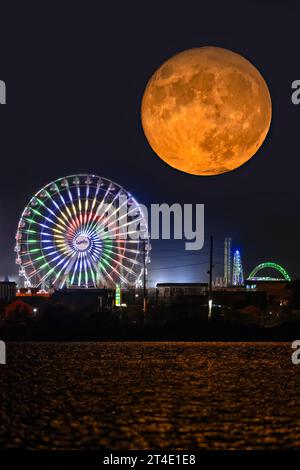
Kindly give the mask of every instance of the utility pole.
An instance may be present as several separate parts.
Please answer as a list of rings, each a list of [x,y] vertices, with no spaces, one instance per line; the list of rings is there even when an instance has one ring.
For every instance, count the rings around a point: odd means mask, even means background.
[[[212,283],[213,263],[213,237],[211,234],[210,239],[210,254],[209,269],[208,274],[209,272],[209,288],[208,307],[208,317],[209,321],[211,319],[212,311],[213,300],[212,297]]]
[[[143,309],[144,315],[146,315],[147,305],[147,300],[146,281],[146,242],[144,239],[143,244]]]

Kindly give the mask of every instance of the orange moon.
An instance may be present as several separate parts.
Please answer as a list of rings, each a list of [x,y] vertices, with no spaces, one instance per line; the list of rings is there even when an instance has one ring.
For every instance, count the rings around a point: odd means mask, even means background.
[[[149,144],[159,157],[171,166],[181,171],[196,175],[215,175],[225,173],[237,168],[249,160],[257,151],[265,139],[271,123],[272,105],[268,88],[262,76],[250,62],[238,54],[226,49],[215,47],[202,47],[184,51],[174,56],[161,65],[149,80],[143,96],[141,114],[143,129]]]

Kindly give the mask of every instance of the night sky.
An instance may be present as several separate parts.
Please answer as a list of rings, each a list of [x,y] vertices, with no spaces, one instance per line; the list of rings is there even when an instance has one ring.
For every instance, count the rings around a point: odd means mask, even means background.
[[[206,240],[212,232],[215,240],[215,274],[222,274],[223,236],[232,235],[236,247],[240,248],[246,274],[259,262],[274,261],[284,265],[293,277],[300,276],[300,187],[299,183],[300,167],[299,141],[300,135],[300,107],[291,103],[291,82],[300,78],[299,29],[300,8],[292,2],[251,1],[237,2],[178,2],[170,1],[152,2],[87,2],[78,7],[36,3],[35,7],[27,3],[9,12],[1,5],[0,51],[0,79],[7,83],[7,106],[0,106],[0,144],[1,166],[0,201],[0,275],[15,274],[14,236],[21,212],[34,193],[53,179],[74,173],[94,173],[116,181],[135,195],[138,201],[148,205],[152,203],[204,203]],[[252,160],[231,173],[210,177],[192,176],[171,168],[155,155],[144,136],[140,118],[140,105],[146,83],[156,68],[173,55],[183,50],[206,45],[224,47],[241,54],[256,66],[267,82],[272,99],[273,111],[271,128],[266,140]],[[185,253],[183,242],[153,242],[149,281],[207,281],[208,242],[199,253]]]

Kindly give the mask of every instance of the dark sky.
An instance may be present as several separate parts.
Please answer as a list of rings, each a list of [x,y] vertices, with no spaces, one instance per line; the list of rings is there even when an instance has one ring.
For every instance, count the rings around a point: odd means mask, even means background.
[[[0,144],[1,166],[0,201],[0,275],[16,273],[13,254],[14,237],[19,216],[31,196],[44,185],[58,177],[79,172],[98,174],[116,181],[134,194],[139,201],[148,204],[155,202],[205,203],[205,230],[207,238],[213,232],[216,249],[216,271],[221,271],[223,237],[230,234],[241,251],[246,273],[259,262],[270,260],[283,264],[293,276],[300,276],[300,210],[299,197],[300,157],[299,150],[300,128],[300,108],[291,103],[291,81],[300,78],[299,29],[300,8],[292,2],[283,1],[203,2],[198,0],[189,2],[161,1],[117,2],[82,2],[76,8],[70,1],[67,8],[58,3],[27,2],[10,12],[1,5],[0,52],[0,78],[7,84],[7,106],[0,106]],[[272,125],[266,141],[252,160],[232,173],[211,177],[192,176],[173,169],[161,161],[150,148],[143,134],[140,118],[140,103],[147,80],[162,62],[182,50],[214,44],[238,52],[253,63],[263,75],[269,87],[273,106]],[[183,243],[155,242],[153,246],[151,268],[148,275],[151,280],[206,280],[207,243],[201,253],[185,254]],[[170,265],[178,266],[187,264],[195,265],[166,269]]]

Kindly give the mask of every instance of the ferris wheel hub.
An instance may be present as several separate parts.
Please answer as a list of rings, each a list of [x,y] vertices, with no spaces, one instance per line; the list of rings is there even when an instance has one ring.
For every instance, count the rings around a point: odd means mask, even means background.
[[[80,234],[74,238],[74,246],[77,251],[82,252],[87,252],[91,245],[91,241],[89,237],[85,234]]]

